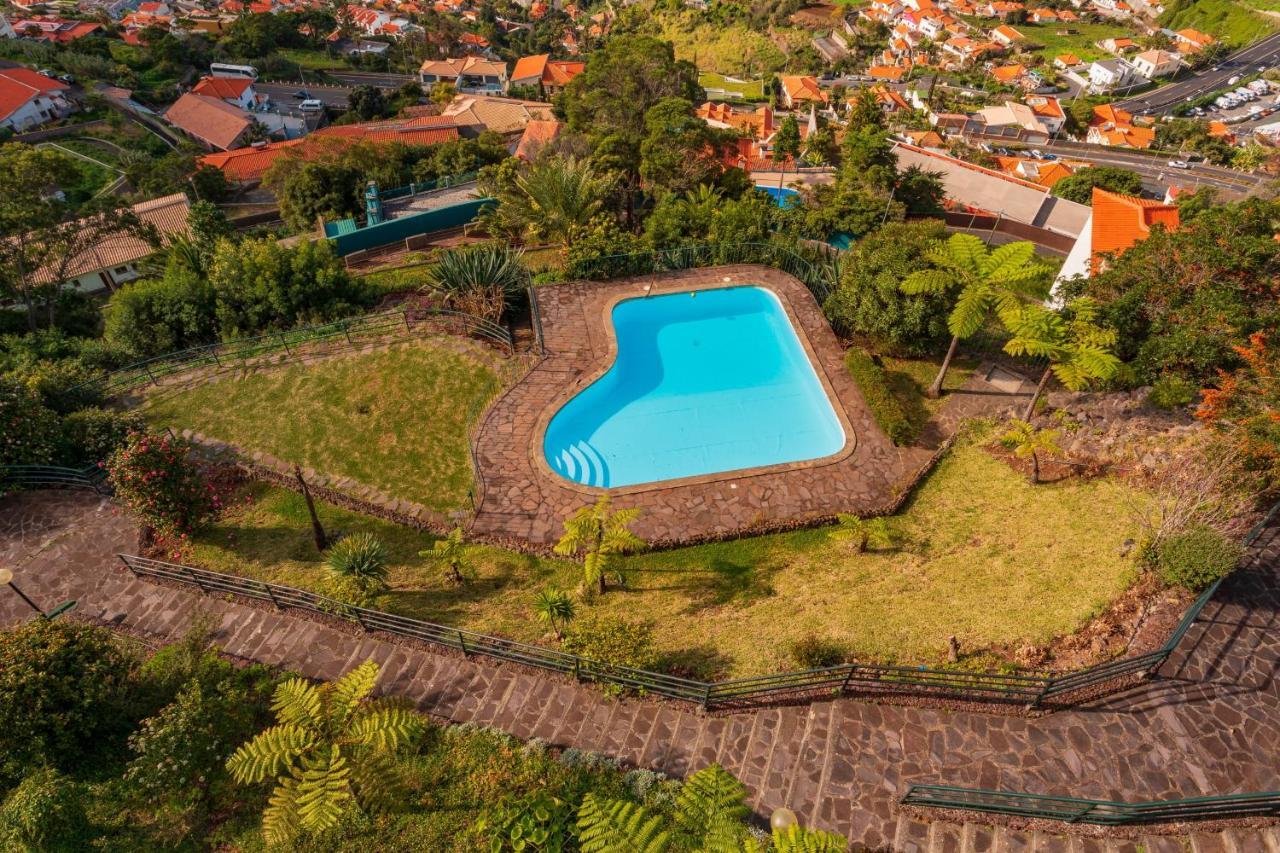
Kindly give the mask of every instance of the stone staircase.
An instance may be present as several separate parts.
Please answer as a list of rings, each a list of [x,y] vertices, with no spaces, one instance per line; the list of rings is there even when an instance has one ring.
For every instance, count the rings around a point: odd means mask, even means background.
[[[1048,829],[1020,829],[977,822],[959,822],[948,820],[929,820],[922,814],[899,813],[892,848],[900,853],[1280,853],[1280,827],[1237,827],[1173,835],[1139,835],[1129,838],[1087,836]]]

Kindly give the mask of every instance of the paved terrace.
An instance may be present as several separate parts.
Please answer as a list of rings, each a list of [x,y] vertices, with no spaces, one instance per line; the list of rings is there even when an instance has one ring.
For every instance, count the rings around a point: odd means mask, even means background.
[[[679,777],[717,760],[745,781],[758,814],[789,804],[807,824],[842,832],[861,845],[916,851],[1070,851],[1074,853],[1138,853],[1134,841],[1107,841],[911,820],[895,812],[895,802],[912,781],[1128,800],[1280,789],[1280,690],[1274,677],[1280,662],[1280,522],[1263,532],[1244,571],[1226,583],[1164,670],[1162,680],[1091,707],[1035,719],[868,704],[846,699],[721,716],[703,716],[687,706],[640,700],[610,700],[592,688],[486,661],[427,651],[350,633],[297,617],[135,579],[112,555],[136,548],[137,530],[110,501],[87,493],[43,492],[0,499],[0,563],[12,567],[23,590],[49,607],[70,597],[79,600],[78,615],[158,637],[177,637],[198,610],[220,618],[219,640],[228,652],[329,680],[368,657],[384,665],[379,689],[408,696],[423,710],[445,720],[493,725],[522,738],[537,736],[556,746],[596,750]],[[1187,835],[1193,853],[1277,853],[1280,835],[1266,828]],[[0,625],[30,617],[16,596],[0,589]],[[1158,837],[1140,840],[1146,853],[1185,851],[1183,840]]]

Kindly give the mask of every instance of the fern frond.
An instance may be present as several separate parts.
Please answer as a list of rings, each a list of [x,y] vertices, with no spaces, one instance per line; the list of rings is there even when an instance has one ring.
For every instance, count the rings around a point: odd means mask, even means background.
[[[956,283],[953,275],[943,270],[937,269],[927,269],[913,272],[903,278],[899,285],[899,289],[906,294],[911,295],[930,293],[943,293],[950,289]]]
[[[981,272],[984,277],[993,281],[1004,275],[1021,271],[1026,268],[1028,263],[1035,257],[1035,247],[1033,243],[1025,241],[1020,241],[1006,244],[998,247],[981,259]]]
[[[409,708],[396,704],[386,704],[364,710],[353,720],[349,730],[351,740],[360,745],[369,747],[377,751],[392,751],[411,740],[422,728],[421,718]]]
[[[372,660],[366,660],[329,685],[329,715],[336,725],[341,726],[357,709],[362,701],[372,692],[380,673],[380,666]]]
[[[992,294],[988,287],[978,284],[974,284],[967,287],[962,291],[948,319],[948,328],[953,335],[962,339],[970,337],[983,325],[992,302]]]
[[[355,798],[360,807],[371,813],[383,813],[392,811],[407,798],[407,787],[401,771],[388,753],[369,753],[351,761],[351,782]]]
[[[320,689],[303,678],[290,678],[279,685],[275,690],[271,707],[280,723],[297,725],[303,727],[319,727],[322,723],[322,699]]]
[[[264,840],[271,846],[285,846],[297,835],[300,829],[297,806],[297,783],[294,778],[287,776],[282,778],[273,790],[263,814],[263,830]]]
[[[668,850],[669,834],[661,828],[661,818],[649,814],[643,807],[625,801],[601,800],[589,792],[584,798],[578,812],[579,845],[583,853],[663,853]]]
[[[270,776],[278,775],[291,768],[296,760],[313,746],[312,734],[296,724],[286,723],[265,730],[243,745],[229,758],[226,767],[238,783],[257,783]]]
[[[712,764],[689,777],[682,787],[676,801],[675,820],[678,827],[692,838],[700,838],[714,823],[728,821],[740,823],[750,812],[744,801],[747,793],[745,786],[719,764]]]
[[[304,768],[298,779],[296,791],[296,800],[299,822],[302,828],[312,832],[324,831],[336,825],[346,807],[351,804],[354,798],[350,788],[350,768],[337,745],[332,745],[328,755]]]
[[[777,853],[845,853],[849,844],[848,840],[836,834],[815,830],[806,830],[796,824],[785,831],[775,831],[773,838],[774,846]]]
[[[970,275],[977,276],[982,274],[984,261],[987,256],[987,248],[985,244],[980,238],[969,234],[958,233],[952,235],[946,242],[946,252],[955,267],[963,270]]]

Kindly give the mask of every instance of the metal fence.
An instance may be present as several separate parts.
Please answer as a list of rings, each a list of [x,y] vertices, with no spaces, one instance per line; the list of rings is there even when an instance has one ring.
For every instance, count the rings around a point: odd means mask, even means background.
[[[743,264],[760,264],[770,266],[792,275],[804,283],[820,303],[826,300],[838,279],[839,261],[832,253],[799,243],[773,242],[751,242],[746,243],[700,244],[653,251],[571,260],[566,271],[566,278],[574,279],[603,280],[720,265]]]
[[[453,330],[475,335],[513,351],[514,343],[508,330],[499,324],[467,313],[435,308],[416,308],[409,312],[399,309],[351,317],[325,324],[309,326],[190,348],[132,363],[110,373],[99,382],[102,393],[112,394],[149,384],[158,384],[161,379],[196,368],[211,366],[220,368],[241,366],[249,359],[282,351],[293,356],[295,348],[320,341],[343,340],[349,345],[409,334],[424,324],[443,324]]]
[[[446,189],[473,182],[477,180],[479,174],[478,170],[456,175],[445,176],[435,180],[427,181],[379,191],[379,197],[385,201],[394,200],[427,192]]]
[[[1152,672],[1170,655],[1217,588],[1216,584],[1197,599],[1165,646],[1157,652],[1131,659],[1142,663],[1135,668],[1118,661],[1063,676],[1052,676],[946,670],[921,667],[851,664],[720,682],[706,682],[649,671],[609,665],[563,651],[516,642],[348,604],[305,590],[129,555],[119,557],[136,576],[160,578],[194,585],[207,593],[230,593],[271,602],[274,606],[328,614],[354,622],[367,630],[378,630],[554,672],[571,673],[583,680],[604,683],[698,704],[705,708],[726,708],[833,697],[843,695],[906,696],[1019,705],[1029,708],[1066,704],[1068,694],[1084,691],[1093,698],[1110,686],[1127,684],[1127,677],[1137,672]]]
[[[25,489],[48,489],[61,488],[88,489],[101,494],[109,494],[111,490],[106,480],[107,476],[105,469],[95,465],[79,468],[38,465],[2,465],[0,469],[0,494],[12,488]]]
[[[912,784],[900,802],[907,806],[953,809],[1028,818],[1107,826],[1116,826],[1253,817],[1280,817],[1280,791],[1211,796],[1130,803],[935,785]]]

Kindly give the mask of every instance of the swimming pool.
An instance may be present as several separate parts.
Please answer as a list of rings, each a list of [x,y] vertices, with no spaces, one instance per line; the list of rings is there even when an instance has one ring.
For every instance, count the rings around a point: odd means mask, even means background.
[[[611,311],[617,346],[616,360],[607,372],[567,402],[551,419],[543,439],[543,454],[552,470],[569,480],[590,486],[619,487],[822,458],[845,447],[845,431],[782,305],[771,291],[755,286],[740,286],[622,300]]]
[[[798,203],[800,194],[797,190],[789,188],[760,184],[756,184],[755,188],[771,196],[779,207],[786,208]]]

